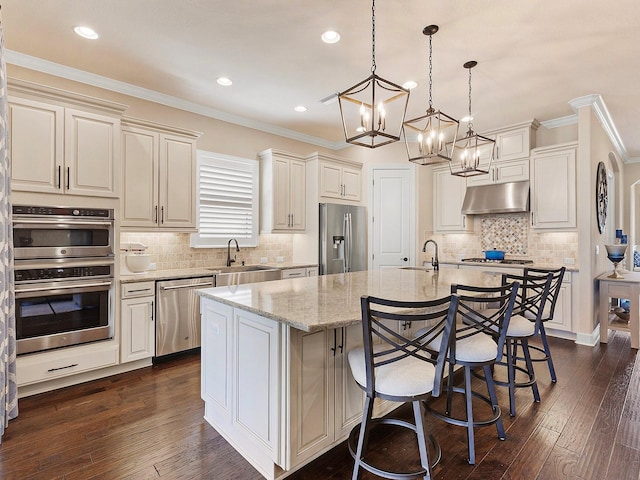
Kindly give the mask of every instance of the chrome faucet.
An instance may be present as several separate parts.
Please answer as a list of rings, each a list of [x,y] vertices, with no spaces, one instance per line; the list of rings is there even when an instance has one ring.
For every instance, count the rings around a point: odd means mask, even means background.
[[[235,244],[236,252],[240,252],[239,246],[237,240],[233,238],[229,240],[227,250],[227,258],[226,267],[230,267],[232,263],[236,262],[235,254],[233,259],[231,259],[230,252],[230,246],[232,241],[236,243]]]
[[[433,239],[429,239],[424,243],[422,251],[426,253],[426,248],[428,243],[433,243],[433,244],[435,248],[435,257],[432,257],[432,261],[431,262],[435,272],[439,270],[438,247],[437,243]]]

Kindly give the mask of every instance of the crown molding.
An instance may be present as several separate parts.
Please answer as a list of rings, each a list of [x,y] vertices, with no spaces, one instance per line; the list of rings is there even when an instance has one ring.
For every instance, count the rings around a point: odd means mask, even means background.
[[[572,109],[577,113],[580,108],[587,107],[591,107],[613,145],[617,153],[624,163],[635,163],[640,161],[638,158],[631,158],[628,153],[618,132],[601,95],[599,94],[592,94],[576,98],[568,102]]]
[[[249,119],[235,115],[169,95],[105,77],[11,50],[5,49],[5,61],[10,64],[93,86],[137,98],[179,109],[229,123],[275,135],[334,150],[339,150],[348,146],[345,141],[334,142],[270,124]]]
[[[570,115],[553,119],[542,121],[540,123],[542,126],[549,129],[562,127],[578,123],[578,118],[577,114],[572,114],[574,115]]]

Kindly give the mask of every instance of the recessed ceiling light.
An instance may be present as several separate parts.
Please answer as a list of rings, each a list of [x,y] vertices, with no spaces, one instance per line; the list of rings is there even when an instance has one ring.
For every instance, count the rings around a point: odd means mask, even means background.
[[[220,85],[224,86],[228,86],[232,85],[233,82],[229,78],[225,77],[221,77],[217,78],[217,83]]]
[[[413,81],[406,81],[402,86],[407,89],[410,90],[417,87],[417,82]]]
[[[99,35],[91,28],[87,26],[78,26],[74,27],[74,32],[80,36],[87,39],[95,39],[99,38]]]
[[[305,112],[307,111],[307,107],[303,105],[299,105],[293,108],[297,112]]]
[[[329,30],[324,32],[321,36],[322,41],[329,44],[337,43],[340,39],[341,38],[339,33],[333,30]]]

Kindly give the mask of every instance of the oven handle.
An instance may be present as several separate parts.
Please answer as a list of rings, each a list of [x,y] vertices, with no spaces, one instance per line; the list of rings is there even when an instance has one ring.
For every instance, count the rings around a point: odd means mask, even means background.
[[[111,281],[106,281],[104,282],[91,283],[87,283],[68,285],[57,285],[52,288],[44,288],[41,286],[38,288],[16,288],[15,293],[17,294],[33,292],[42,292],[62,290],[69,289],[73,289],[93,287],[111,286],[113,282]]]
[[[73,227],[78,226],[104,226],[108,227],[112,226],[113,222],[108,220],[102,221],[98,220],[64,219],[66,220],[28,219],[18,219],[14,224],[14,228],[19,228],[23,225],[31,227],[39,225],[47,226],[47,227],[52,225],[64,227],[69,226]]]

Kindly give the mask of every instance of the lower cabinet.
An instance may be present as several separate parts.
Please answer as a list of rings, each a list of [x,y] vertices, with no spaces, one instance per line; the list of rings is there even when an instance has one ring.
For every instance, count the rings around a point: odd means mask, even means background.
[[[127,284],[123,284],[121,306],[121,344],[120,361],[123,363],[152,357],[155,353],[155,285],[152,281]]]
[[[318,276],[318,267],[303,267],[299,268],[283,269],[282,271],[282,279]]]
[[[347,356],[349,350],[362,344],[362,330],[360,325],[313,332],[305,332],[264,317],[204,297],[201,301],[202,329],[202,347],[201,394],[205,404],[205,419],[225,437],[267,479],[279,478],[307,463],[345,439],[353,427],[360,422],[365,395],[352,378]]]
[[[46,381],[112,366],[118,365],[118,353],[119,349],[117,343],[112,341],[106,341],[32,354],[19,356],[17,360],[17,383],[19,387]]]
[[[571,272],[565,272],[565,273],[556,304],[554,314],[553,320],[546,323],[544,328],[568,332],[573,332],[572,319],[572,277]],[[548,333],[552,335],[553,331]]]
[[[346,438],[353,427],[360,422],[364,403],[364,393],[353,379],[349,368],[347,354],[349,350],[362,344],[362,330],[360,325],[353,326],[309,333],[298,330],[291,330],[291,364],[290,368],[291,380],[291,457],[287,467],[292,468],[305,460],[310,459]]]

